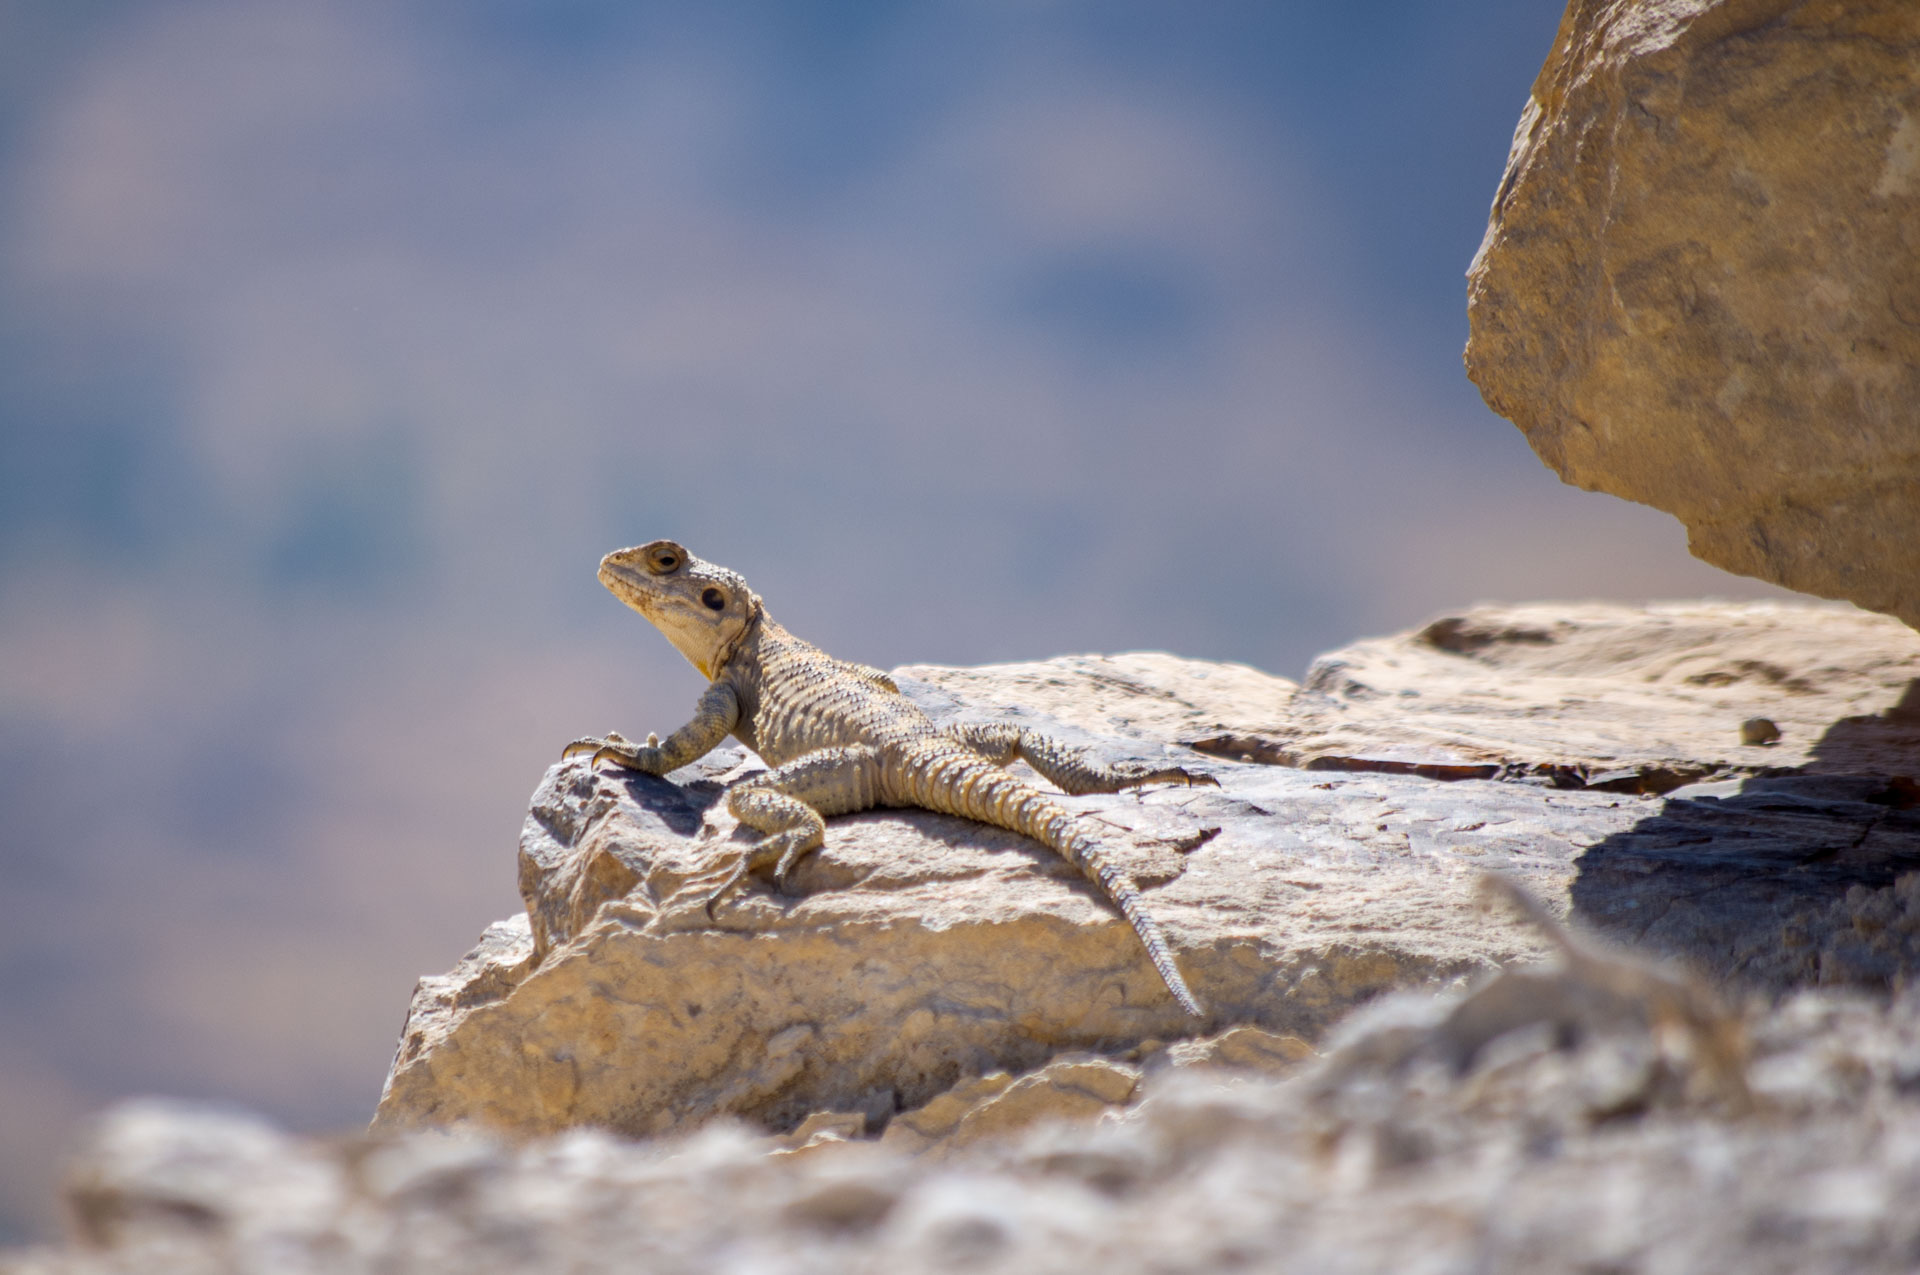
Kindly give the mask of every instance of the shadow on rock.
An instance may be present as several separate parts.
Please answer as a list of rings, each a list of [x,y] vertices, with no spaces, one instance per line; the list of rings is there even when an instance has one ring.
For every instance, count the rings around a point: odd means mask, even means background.
[[[1596,844],[1577,860],[1571,894],[1575,910],[1603,933],[1681,960],[1710,977],[1753,990],[1775,992],[1810,983],[1884,989],[1911,983],[1920,967],[1920,717],[1920,680],[1913,681],[1897,704],[1881,714],[1843,718],[1828,728],[1805,767],[1737,780],[1691,785],[1667,796],[1658,814]]]

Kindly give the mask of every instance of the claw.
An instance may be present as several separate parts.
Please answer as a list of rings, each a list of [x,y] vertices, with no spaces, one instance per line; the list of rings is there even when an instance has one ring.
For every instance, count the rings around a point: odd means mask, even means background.
[[[581,741],[582,744],[594,744],[596,747],[590,765],[597,767],[600,762],[609,760],[626,769],[650,773],[640,762],[641,747],[611,732],[605,739]]]
[[[1159,783],[1178,783],[1189,787],[1200,786],[1220,786],[1217,778],[1207,772],[1191,772],[1181,767],[1172,767],[1141,774],[1126,786],[1143,789],[1147,785]]]
[[[708,895],[704,908],[709,920],[716,920],[716,908],[722,900],[745,876],[750,862],[751,855],[743,855],[737,863],[728,873],[724,881]]]
[[[616,731],[610,731],[603,737],[584,737],[574,740],[563,748],[561,756],[562,761],[590,749],[595,752],[590,765],[597,765],[599,761],[612,754],[608,750],[616,746],[628,746],[629,742]]]

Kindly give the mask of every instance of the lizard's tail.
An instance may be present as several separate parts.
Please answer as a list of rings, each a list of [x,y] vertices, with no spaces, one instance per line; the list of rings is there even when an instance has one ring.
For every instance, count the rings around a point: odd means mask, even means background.
[[[958,785],[930,784],[929,788],[946,789],[947,801],[940,801],[929,791],[923,804],[1028,835],[1051,848],[1095,882],[1128,921],[1172,995],[1189,1014],[1202,1019],[1206,1013],[1184,979],[1158,924],[1145,908],[1137,887],[1120,867],[1111,861],[1099,840],[1079,826],[1073,814],[1047,794],[997,769],[969,775]]]
[[[1107,859],[1103,848],[1087,833],[1073,828],[1065,835],[1064,844],[1042,836],[1036,837],[1060,853],[1096,883],[1127,919],[1172,995],[1191,1016],[1204,1019],[1206,1013],[1185,981],[1157,923],[1145,908],[1137,888],[1125,873]]]

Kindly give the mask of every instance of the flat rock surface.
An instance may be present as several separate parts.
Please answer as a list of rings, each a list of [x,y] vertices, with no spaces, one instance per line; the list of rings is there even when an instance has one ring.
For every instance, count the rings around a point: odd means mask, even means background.
[[[961,670],[902,668],[898,679],[936,718],[1017,716],[1112,760],[1178,756],[1221,784],[1069,800],[1112,834],[1211,1018],[1194,1024],[1175,1007],[1118,915],[1064,863],[1018,836],[922,811],[878,811],[830,821],[826,846],[798,871],[792,898],[755,884],[707,918],[702,887],[750,844],[716,803],[727,781],[758,767],[751,755],[727,749],[665,779],[574,762],[551,769],[534,798],[520,853],[527,916],[496,925],[452,974],[422,981],[374,1125],[381,1130],[462,1122],[532,1134],[589,1124],[634,1134],[672,1134],[724,1113],[776,1132],[851,1127],[877,1134],[897,1119],[953,1129],[929,1104],[995,1073],[1018,1077],[1075,1052],[1124,1060],[1167,1041],[1243,1026],[1310,1042],[1350,1008],[1394,987],[1443,984],[1540,951],[1535,938],[1470,906],[1470,883],[1487,868],[1511,873],[1546,899],[1733,983],[1771,992],[1817,980],[1884,988],[1912,971],[1919,920],[1910,681],[1920,670],[1920,638],[1895,622],[1841,608],[1697,604],[1648,608],[1577,606],[1478,609],[1323,657],[1302,687],[1247,669],[1145,654]],[[1773,746],[1740,744],[1739,723],[1759,715],[1780,724]]]
[[[1851,608],[1782,603],[1707,603],[1630,606],[1562,603],[1478,608],[1441,618],[1412,632],[1358,642],[1316,659],[1303,684],[1259,722],[1255,712],[1222,713],[1219,734],[1189,734],[1182,740],[1209,752],[1314,768],[1400,770],[1434,777],[1535,777],[1570,786],[1653,793],[1705,778],[1804,768],[1835,773],[1908,774],[1920,735],[1920,698],[1913,719],[1884,715],[1920,682],[1920,636],[1893,620]],[[1742,725],[1757,718],[1773,724],[1773,743],[1743,743]]]
[[[1688,528],[1692,552],[1717,566],[1920,622],[1920,294],[1920,7],[1906,0],[1573,0],[1520,118],[1484,241],[1470,269],[1468,371],[1491,407],[1518,424],[1542,459],[1568,482],[1673,512]]]
[[[1209,663],[1158,653],[1087,656],[963,669],[908,666],[896,671],[934,716],[1069,724],[1081,731],[1190,746],[1219,757],[1316,769],[1371,770],[1447,778],[1534,777],[1568,786],[1646,792],[1716,776],[1805,768],[1832,773],[1907,774],[1920,739],[1920,697],[1910,718],[1885,713],[1920,683],[1920,636],[1888,618],[1850,607],[1787,603],[1681,602],[1645,606],[1557,603],[1471,608],[1402,634],[1365,639],[1318,658],[1301,684],[1240,665]],[[1742,726],[1758,718],[1772,724],[1771,743],[1743,741]]]

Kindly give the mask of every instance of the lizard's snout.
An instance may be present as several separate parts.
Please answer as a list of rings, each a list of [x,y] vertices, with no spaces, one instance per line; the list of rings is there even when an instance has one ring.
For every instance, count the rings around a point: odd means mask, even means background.
[[[597,574],[600,583],[622,601],[637,608],[652,593],[649,574],[638,556],[641,550],[629,548],[610,552],[601,559]]]
[[[652,574],[648,569],[644,555],[648,545],[614,550],[604,555],[599,564],[598,577],[603,584],[612,589],[616,580],[632,581],[645,578]]]

